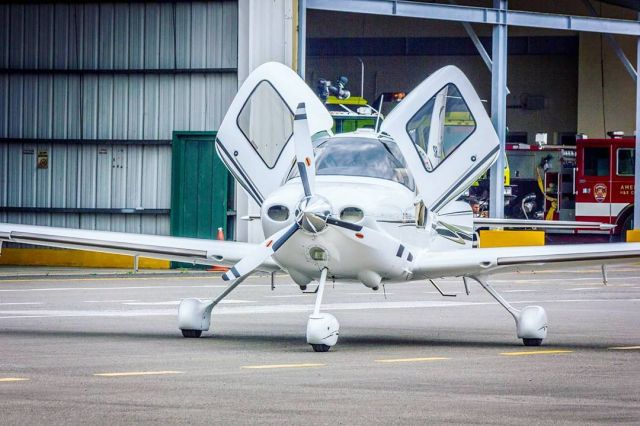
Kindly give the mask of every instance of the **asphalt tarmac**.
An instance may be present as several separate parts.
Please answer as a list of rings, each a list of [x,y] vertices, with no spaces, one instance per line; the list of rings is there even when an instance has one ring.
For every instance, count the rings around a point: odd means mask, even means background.
[[[268,276],[250,277],[214,311],[212,329],[199,339],[184,339],[176,326],[177,305],[182,297],[209,298],[224,289],[222,280],[213,274],[90,276],[0,279],[0,424],[124,424],[139,423],[190,424],[532,424],[640,423],[640,266],[610,267],[608,287],[603,286],[599,268],[496,276],[490,283],[518,308],[534,303],[546,308],[550,322],[549,335],[541,348],[525,348],[516,337],[514,320],[475,283],[467,297],[460,280],[438,280],[443,291],[456,293],[456,297],[441,297],[433,287],[420,283],[390,284],[376,293],[358,284],[337,283],[326,288],[323,310],[333,313],[341,322],[340,341],[329,353],[314,353],[305,341],[305,326],[316,295],[300,293],[287,276],[277,276],[276,289],[271,291]]]

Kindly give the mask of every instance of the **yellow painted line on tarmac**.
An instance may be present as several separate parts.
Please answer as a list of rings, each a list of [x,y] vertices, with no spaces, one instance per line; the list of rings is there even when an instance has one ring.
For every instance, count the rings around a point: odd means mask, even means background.
[[[382,363],[406,363],[423,362],[438,361],[451,359],[444,357],[423,357],[421,358],[410,358],[388,359],[383,359],[375,360],[375,362]]]
[[[7,377],[4,378],[0,378],[0,382],[10,382],[27,381],[31,379],[26,378]]]
[[[310,368],[323,367],[327,364],[315,363],[303,363],[301,364],[282,364],[260,365],[256,365],[242,366],[242,368],[247,369],[276,369],[299,368]]]
[[[119,377],[138,376],[161,375],[184,374],[180,371],[141,371],[139,372],[123,372],[101,373],[95,373],[94,376],[107,377]]]
[[[625,346],[621,347],[610,347],[607,349],[612,350],[640,350],[640,346]]]
[[[575,351],[569,350],[539,350],[537,351],[524,351],[510,352],[506,352],[500,353],[500,355],[509,356],[518,356],[539,355],[545,355],[562,354],[571,353]]]

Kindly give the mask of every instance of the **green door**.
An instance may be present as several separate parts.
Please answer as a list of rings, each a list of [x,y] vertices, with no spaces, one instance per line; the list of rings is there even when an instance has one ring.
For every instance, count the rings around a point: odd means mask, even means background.
[[[229,207],[233,208],[233,180],[225,167],[216,154],[214,144],[216,132],[173,132],[172,160],[171,215],[170,217],[171,235],[176,236],[216,239],[218,227],[223,228],[226,239],[233,239],[233,221],[235,213]]]

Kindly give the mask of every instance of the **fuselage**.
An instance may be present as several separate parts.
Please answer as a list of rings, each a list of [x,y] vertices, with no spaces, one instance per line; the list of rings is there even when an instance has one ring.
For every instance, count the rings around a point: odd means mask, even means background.
[[[380,247],[372,247],[348,236],[329,225],[320,232],[298,231],[274,256],[274,260],[287,270],[298,284],[304,285],[318,276],[325,266],[332,277],[360,281],[373,289],[380,280],[411,279],[411,262],[407,261],[407,253],[412,253],[409,260],[426,250],[452,247],[467,248],[471,245],[449,238],[443,238],[438,225],[440,221],[436,215],[429,213],[424,228],[415,225],[415,205],[417,194],[402,157],[391,139],[384,137],[384,143],[379,141],[379,136],[373,133],[354,133],[324,139],[316,144],[317,173],[314,193],[325,198],[330,205],[332,217],[361,226],[363,238],[367,239],[367,230],[381,232],[388,238],[384,245],[407,248],[404,256],[390,256]],[[283,185],[266,199],[261,208],[261,218],[264,235],[271,235],[295,222],[297,215],[296,209],[304,194],[300,178],[292,171]],[[472,218],[469,206],[465,203],[454,202],[442,212],[446,215],[447,211],[468,212],[468,214],[456,214],[450,221],[469,226]]]

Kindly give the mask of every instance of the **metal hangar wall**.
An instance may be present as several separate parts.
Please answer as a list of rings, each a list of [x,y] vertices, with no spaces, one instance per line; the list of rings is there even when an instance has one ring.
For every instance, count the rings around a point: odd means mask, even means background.
[[[168,235],[171,197],[171,144],[173,131],[201,131],[217,129],[237,89],[238,81],[238,1],[184,2],[122,2],[18,3],[0,4],[0,221],[20,223]]]

